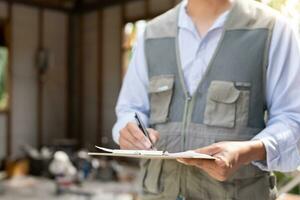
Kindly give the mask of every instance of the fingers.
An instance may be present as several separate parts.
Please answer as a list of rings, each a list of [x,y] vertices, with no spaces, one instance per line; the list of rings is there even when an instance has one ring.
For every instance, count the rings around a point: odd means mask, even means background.
[[[176,159],[181,163],[187,165],[193,166],[203,169],[211,169],[209,168],[215,169],[215,161],[213,160],[196,159],[195,159]]]
[[[231,175],[237,171],[244,162],[240,160],[240,156],[243,155],[244,149],[244,144],[236,142],[220,142],[209,146],[195,150],[195,152],[207,154],[214,156],[216,159],[213,161],[209,160],[193,159],[183,159],[177,160],[184,164],[194,166],[200,168],[214,178],[220,181],[224,181],[228,179]]]
[[[159,132],[153,129],[147,129],[148,132],[151,140],[154,144],[159,140],[160,136]]]
[[[145,149],[149,149],[151,146],[151,144],[149,140],[139,128],[136,123],[128,123],[127,127],[129,132],[130,132],[131,136],[132,136],[133,142],[142,144],[143,145]]]
[[[128,123],[120,132],[120,137],[119,142],[121,149],[130,149],[149,150],[151,147],[151,143],[149,140],[143,133],[135,123]],[[150,134],[154,141],[157,141],[157,139],[159,136],[159,135],[156,131],[152,130],[151,129],[151,134]]]
[[[232,163],[231,165],[228,160],[225,158],[221,156],[217,156],[215,161],[218,166],[222,167],[231,168],[232,167]]]
[[[204,171],[211,176],[216,179],[219,180],[218,171],[217,167],[215,162],[211,160],[210,160],[192,159],[179,159],[177,160],[183,164],[193,166],[198,168]]]
[[[123,149],[138,150],[141,148],[139,147],[135,144],[130,142],[130,141],[125,138],[121,139],[120,137],[120,148]]]
[[[120,131],[120,136],[119,140],[120,148],[123,149],[133,150],[144,149],[144,146],[142,144],[134,142],[134,139],[130,132],[126,129],[125,128]]]
[[[219,181],[224,181],[228,179],[232,173],[232,170],[226,166],[226,162],[220,159],[212,160],[192,159],[177,159],[177,161],[183,164],[196,167],[203,170],[204,171],[208,174],[215,179]]]

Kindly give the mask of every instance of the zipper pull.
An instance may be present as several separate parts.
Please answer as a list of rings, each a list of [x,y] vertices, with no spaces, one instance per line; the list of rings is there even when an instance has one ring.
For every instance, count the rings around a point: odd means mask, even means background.
[[[192,97],[191,96],[187,96],[186,100],[187,102],[192,100]]]

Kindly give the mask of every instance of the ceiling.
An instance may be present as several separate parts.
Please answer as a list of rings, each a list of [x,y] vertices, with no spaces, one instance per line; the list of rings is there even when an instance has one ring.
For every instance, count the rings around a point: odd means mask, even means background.
[[[43,8],[58,10],[68,12],[83,12],[97,9],[117,4],[124,3],[130,1],[138,1],[136,0],[0,0],[1,1],[11,2],[16,3],[22,4]]]

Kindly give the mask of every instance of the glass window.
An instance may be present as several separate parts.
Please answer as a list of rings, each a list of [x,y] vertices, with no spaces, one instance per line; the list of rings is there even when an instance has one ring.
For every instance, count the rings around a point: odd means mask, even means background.
[[[259,0],[262,2],[276,9],[282,13],[283,15],[287,17],[295,30],[296,31],[300,34],[300,1],[298,0]]]
[[[7,87],[8,79],[7,75],[8,59],[8,51],[5,35],[5,29],[3,24],[1,25],[0,23],[0,111],[7,110],[8,106],[8,94]]]
[[[124,76],[126,72],[130,61],[132,56],[132,51],[136,42],[139,37],[139,36],[143,34],[146,26],[146,20],[138,20],[140,21],[126,23],[123,30],[123,43],[122,50],[123,48],[123,53],[122,58],[123,56],[122,67],[122,77]]]

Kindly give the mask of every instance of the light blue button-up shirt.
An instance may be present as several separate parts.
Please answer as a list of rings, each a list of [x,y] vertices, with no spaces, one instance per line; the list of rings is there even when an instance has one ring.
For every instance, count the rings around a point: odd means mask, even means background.
[[[274,29],[269,56],[269,64],[267,72],[266,99],[269,112],[269,119],[267,123],[267,127],[253,139],[259,139],[264,143],[267,153],[267,158],[266,162],[256,162],[252,163],[264,170],[273,170],[288,171],[293,170],[300,165],[300,156],[297,144],[300,140],[300,44],[296,34],[291,27],[283,17],[278,16]],[[185,81],[190,94],[194,93],[198,84],[203,77],[204,73],[220,39],[229,11],[222,14],[215,22],[206,35],[202,36],[199,34],[196,27],[186,11],[187,0],[184,0],[181,5],[178,24],[179,30],[179,46],[182,65]],[[144,39],[141,35],[134,50],[134,53],[125,77],[116,108],[117,121],[113,129],[113,138],[117,144],[119,140],[120,130],[129,122],[134,121],[134,113],[138,112],[141,116],[145,124],[148,124],[150,108],[148,96],[148,89],[149,81],[148,77],[144,51]]]

